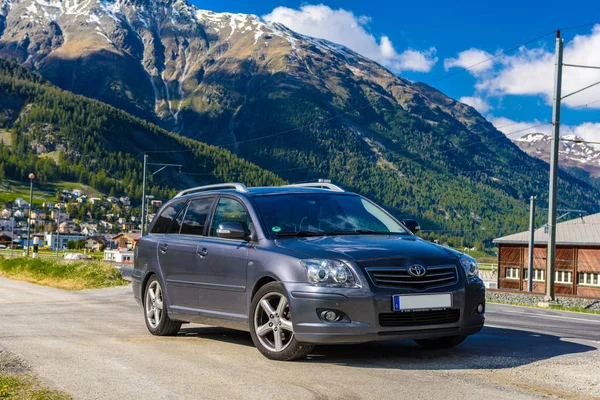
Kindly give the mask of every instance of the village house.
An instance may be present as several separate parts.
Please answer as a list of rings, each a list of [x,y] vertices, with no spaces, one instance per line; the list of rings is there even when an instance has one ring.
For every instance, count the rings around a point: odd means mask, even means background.
[[[137,232],[121,232],[112,239],[116,246],[121,249],[126,249],[131,250],[135,248],[137,241],[141,238],[141,234]]]
[[[16,198],[14,202],[17,207],[20,208],[27,208],[29,207],[29,203],[23,199],[21,198]]]
[[[56,250],[58,242],[59,250],[68,249],[68,241],[78,242],[76,241],[85,239],[85,235],[78,233],[73,233],[61,234],[57,235],[56,232],[46,232],[43,237],[44,243],[52,250]]]
[[[42,204],[42,208],[49,209],[55,208],[54,207],[54,203],[50,202],[43,202]]]
[[[50,218],[58,222],[63,221],[70,219],[70,214],[65,211],[61,211],[54,209],[56,210],[52,210],[50,214]],[[60,217],[60,221],[58,221],[59,215]]]
[[[103,238],[96,236],[91,236],[86,239],[84,244],[84,248],[96,252],[103,251],[106,246],[106,243]]]
[[[0,213],[0,218],[5,219],[7,219],[11,217],[12,215],[12,211],[8,209],[4,208]]]
[[[600,297],[600,213],[558,223],[556,227],[556,255],[555,288],[556,294],[563,294],[590,297]],[[528,264],[529,232],[527,231],[495,239],[494,243],[499,246],[498,257],[499,268],[498,273],[498,288],[520,291],[526,291],[528,286]],[[534,232],[534,256],[532,282],[534,292],[545,293],[546,266],[548,234],[543,226]]]
[[[151,200],[150,203],[152,206],[157,207],[162,207],[163,202],[160,200]]]

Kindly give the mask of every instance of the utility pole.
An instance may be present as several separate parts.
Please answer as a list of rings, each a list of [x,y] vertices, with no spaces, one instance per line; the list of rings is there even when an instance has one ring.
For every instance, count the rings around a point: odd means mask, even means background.
[[[33,206],[32,201],[33,183],[33,179],[34,181],[35,177],[34,173],[30,173],[28,177],[29,177],[30,181],[30,193],[29,212],[27,222],[27,245],[26,256],[29,256],[30,250],[30,235],[31,215]]]
[[[13,256],[14,244],[15,236],[14,232],[15,226],[14,207],[12,209],[12,222],[11,241],[11,257]]]
[[[57,226],[56,245],[56,258],[59,259],[60,235],[60,217],[61,209],[60,211],[60,206],[59,204],[58,211]]]
[[[535,206],[536,196],[530,196],[530,228],[529,226],[530,233],[529,241],[528,262],[528,291],[532,292],[533,271],[534,259],[534,243],[535,221]]]
[[[145,220],[147,211],[145,206],[146,200],[146,195],[147,169],[148,165],[154,166],[158,166],[162,167],[149,175],[154,177],[154,175],[168,167],[178,167],[180,170],[183,165],[179,164],[150,163],[147,162],[147,155],[148,154],[144,153],[144,166],[143,173],[142,208],[142,212],[141,233],[142,237],[145,233],[146,227]]]
[[[558,164],[560,137],[560,114],[561,94],[563,55],[563,41],[560,36],[559,29],[556,34],[555,67],[555,74],[554,95],[552,120],[553,128],[551,143],[550,176],[549,185],[548,239],[547,252],[546,283],[546,292],[545,301],[555,301],[555,292],[554,288],[555,274],[556,234],[556,219]]]
[[[143,167],[143,181],[142,196],[141,225],[141,236],[143,236],[145,232],[145,213],[146,191],[146,186],[147,164],[147,157],[148,157],[146,152],[144,152]]]

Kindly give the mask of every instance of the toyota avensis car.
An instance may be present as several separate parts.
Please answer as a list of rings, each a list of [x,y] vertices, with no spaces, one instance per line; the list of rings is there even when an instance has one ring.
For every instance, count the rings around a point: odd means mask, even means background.
[[[306,356],[314,345],[352,343],[396,339],[413,339],[423,347],[438,348],[457,346],[468,336],[481,330],[484,323],[485,289],[475,260],[467,255],[423,240],[411,232],[419,229],[415,220],[403,224],[368,199],[328,183],[304,184],[279,187],[247,188],[241,183],[206,186],[183,191],[163,206],[135,248],[134,295],[143,308],[147,328],[153,335],[174,335],[186,321],[249,331],[256,347],[266,357],[277,360],[291,360]]]

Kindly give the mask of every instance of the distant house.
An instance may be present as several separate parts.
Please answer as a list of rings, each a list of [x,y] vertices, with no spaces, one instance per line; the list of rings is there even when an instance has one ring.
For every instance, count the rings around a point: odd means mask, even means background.
[[[111,203],[115,203],[119,202],[119,199],[115,197],[111,197],[113,196],[107,198],[107,201]]]
[[[94,251],[101,251],[105,246],[106,248],[106,243],[103,238],[96,236],[91,236],[86,239],[84,244],[84,248]]]
[[[101,202],[102,200],[101,198],[93,197],[91,198],[89,198],[88,201],[92,204],[96,204]]]
[[[20,208],[27,208],[29,207],[29,203],[23,199],[21,198],[17,198],[14,202],[17,207]]]
[[[43,202],[42,205],[42,207],[46,209],[50,209],[54,208],[54,203],[50,202]]]
[[[4,233],[0,233],[0,246],[11,247],[12,237],[10,234]]]
[[[556,224],[556,236],[555,293],[591,297],[600,297],[600,213],[591,215]],[[495,239],[494,242],[499,246],[498,259],[499,268],[498,275],[498,288],[522,291],[527,290],[528,284],[528,267],[529,231],[515,234]],[[548,234],[543,227],[534,231],[533,291],[545,293]]]
[[[125,196],[121,197],[120,196],[119,200],[121,203],[127,206],[129,206],[131,203],[130,198]]]
[[[70,217],[69,213],[68,213],[64,211],[60,211],[55,209],[56,210],[52,210],[50,214],[50,218],[58,222],[59,222],[58,219],[60,215],[60,221],[64,221],[69,219]]]
[[[13,215],[14,215],[15,218],[24,218],[25,216],[25,212],[20,210],[16,210]]]
[[[126,232],[121,232],[112,239],[116,246],[121,249],[126,249],[130,250],[134,249],[137,243],[141,236],[141,234],[136,232],[136,233],[131,232],[125,233]]]
[[[133,263],[134,259],[134,252],[129,250],[104,250],[104,261],[110,262],[121,263],[129,263],[127,264]]]
[[[45,220],[47,217],[45,211],[37,210],[32,210],[30,213],[30,217],[31,219],[40,220]]]
[[[72,190],[72,192],[71,192],[73,196],[77,197],[81,197],[83,193],[82,190],[78,189],[74,189],[76,190]]]
[[[76,226],[75,222],[71,221],[70,219],[59,224],[59,232],[62,233],[69,233],[75,230]]]
[[[86,236],[79,233],[73,233],[61,234],[57,235],[56,232],[46,232],[43,238],[45,245],[49,246],[52,250],[56,250],[57,242],[60,250],[68,248],[68,242],[73,241],[84,240]]]
[[[4,208],[0,213],[0,218],[5,219],[7,219],[11,217],[12,215],[12,211],[8,209]]]
[[[151,200],[150,204],[153,206],[157,207],[161,207],[163,203],[163,201],[159,200]]]

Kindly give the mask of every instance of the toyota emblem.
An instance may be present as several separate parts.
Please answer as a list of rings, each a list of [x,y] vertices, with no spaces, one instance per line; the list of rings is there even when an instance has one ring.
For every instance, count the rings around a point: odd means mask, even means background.
[[[408,272],[411,276],[416,277],[421,277],[425,275],[427,271],[425,267],[421,265],[417,264],[413,265],[408,268]]]

